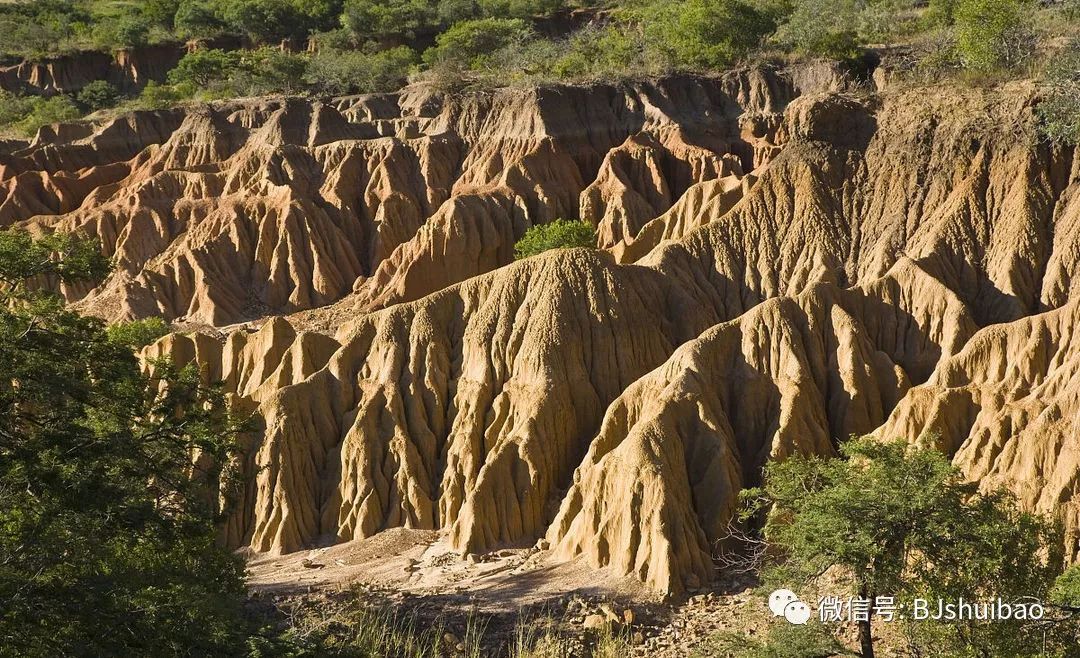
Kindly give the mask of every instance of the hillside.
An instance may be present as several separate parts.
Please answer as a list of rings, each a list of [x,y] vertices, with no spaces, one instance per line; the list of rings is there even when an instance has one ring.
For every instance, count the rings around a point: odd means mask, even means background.
[[[828,454],[853,433],[936,441],[973,480],[1013,489],[1027,508],[1063,514],[1066,546],[1075,560],[1080,516],[1080,461],[1073,437],[1078,373],[1075,340],[1079,160],[1073,148],[1048,146],[1033,139],[1032,86],[930,93],[919,88],[853,95],[841,75],[823,67],[807,70],[747,70],[715,78],[672,78],[639,85],[540,88],[445,96],[422,89],[322,103],[294,100],[235,101],[200,109],[133,113],[91,128],[61,127],[2,159],[3,224],[41,231],[80,231],[97,239],[119,267],[101,284],[64,290],[75,307],[114,321],[158,315],[196,330],[167,337],[147,350],[199,366],[261,420],[245,459],[253,480],[226,532],[229,545],[283,553],[366,537],[394,527],[440,530],[461,555],[544,542],[557,560],[576,558],[639,579],[659,592],[682,593],[712,579],[711,547],[723,536],[741,488],[757,483],[763,463],[797,453]],[[513,243],[528,227],[561,216],[582,216],[597,225],[601,250],[557,252],[513,263]]]

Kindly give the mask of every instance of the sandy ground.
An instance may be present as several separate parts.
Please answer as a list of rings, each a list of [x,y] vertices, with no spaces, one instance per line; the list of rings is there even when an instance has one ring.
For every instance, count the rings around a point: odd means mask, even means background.
[[[249,561],[249,584],[256,590],[274,593],[302,592],[356,583],[392,588],[400,592],[421,596],[442,596],[453,598],[487,612],[531,606],[561,599],[570,594],[650,601],[650,594],[641,584],[630,578],[612,576],[577,562],[550,564],[547,552],[535,548],[502,550],[465,560],[452,551],[437,532],[394,529],[366,539],[280,556],[257,556]]]
[[[489,554],[461,559],[437,532],[394,529],[366,539],[281,556],[255,555],[249,558],[249,584],[255,594],[265,597],[289,597],[347,590],[368,592],[374,599],[453,620],[479,614],[497,631],[511,632],[522,615],[560,619],[569,633],[584,634],[588,616],[613,614],[633,646],[630,656],[690,657],[718,633],[730,630],[755,635],[773,622],[763,598],[755,591],[753,581],[723,581],[697,591],[684,601],[662,601],[635,580],[595,569],[579,562],[555,563],[547,551],[536,548],[499,550]]]

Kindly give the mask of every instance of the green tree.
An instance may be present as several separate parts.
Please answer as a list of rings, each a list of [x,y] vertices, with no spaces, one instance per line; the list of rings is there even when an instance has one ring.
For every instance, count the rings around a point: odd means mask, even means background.
[[[585,221],[556,219],[548,223],[531,227],[515,245],[515,259],[523,259],[553,249],[579,247],[595,247],[595,236],[593,226]]]
[[[95,245],[58,234],[35,241],[23,232],[0,231],[0,600],[1,653],[26,657],[150,655],[172,656],[231,655],[243,636],[238,607],[243,590],[242,563],[228,551],[216,545],[217,484],[227,479],[220,468],[231,461],[232,437],[223,396],[201,385],[197,371],[157,364],[152,375],[143,375],[130,349],[108,338],[101,322],[66,310],[60,297],[40,289],[41,283],[101,278],[108,267]]]
[[[1075,612],[1080,613],[1080,565],[1074,565],[1057,579],[1051,591],[1050,599],[1056,604],[1070,608]]]
[[[58,95],[48,98],[42,98],[38,97],[31,100],[31,111],[18,125],[21,132],[28,136],[32,136],[41,128],[48,125],[76,120],[81,116],[81,112],[71,98],[65,95]]]
[[[399,45],[414,39],[419,35],[435,33],[439,25],[437,6],[427,0],[345,0],[342,23],[359,41],[374,40],[384,45]]]
[[[551,46],[543,40],[535,40],[530,45],[531,49],[541,50],[533,65],[538,68],[546,66],[554,77],[561,80],[588,80],[620,78],[661,72],[650,68],[647,56],[642,47],[634,26],[616,23],[603,26],[588,26],[576,32],[562,44],[550,44],[559,50],[554,56],[544,56],[543,50]],[[662,68],[668,68],[666,61]]]
[[[292,0],[293,4],[301,15],[305,18],[306,26],[309,30],[327,30],[333,28],[335,24],[339,22],[344,5],[343,0]]]
[[[289,94],[295,93],[306,86],[305,79],[309,62],[308,56],[283,52],[279,49],[264,47],[243,54],[238,62],[239,73],[235,75],[234,88],[250,94],[284,93]]]
[[[528,38],[530,31],[524,21],[517,19],[485,18],[459,22],[438,36],[434,47],[425,52],[424,59],[428,64],[449,63],[472,69],[482,68],[486,62],[490,61],[491,56],[515,41]]]
[[[954,24],[957,0],[929,0],[925,21],[931,25],[944,25],[946,26]]]
[[[169,333],[171,326],[160,317],[151,317],[143,319],[116,323],[107,327],[106,334],[110,340],[133,349],[139,349],[150,344]]]
[[[444,25],[453,25],[456,23],[478,17],[480,12],[479,6],[476,0],[439,0],[437,4],[436,11],[439,22]]]
[[[119,94],[115,87],[106,80],[94,80],[82,88],[77,95],[77,102],[90,111],[94,111],[114,106],[117,102],[119,98]]]
[[[218,49],[203,49],[187,53],[169,73],[168,78],[170,83],[175,85],[188,83],[197,88],[205,88],[216,82],[226,79],[238,69],[241,55],[236,52],[228,52]]]
[[[664,0],[648,6],[643,15],[645,38],[650,47],[665,55],[672,68],[683,69],[712,69],[726,67],[759,46],[765,36],[773,32],[776,26],[767,16],[740,0],[688,0],[682,1]]]
[[[95,13],[92,28],[93,43],[102,48],[118,49],[142,46],[149,42],[152,25],[151,21],[147,19],[142,9],[137,6],[119,5],[107,13]]]
[[[20,96],[5,90],[0,90],[0,128],[6,128],[15,126],[24,120],[33,111],[33,104],[32,99]]]
[[[1034,34],[1026,18],[1033,7],[1025,0],[957,0],[954,13],[958,52],[963,65],[972,70],[986,72],[1001,68],[1012,68],[1026,61],[1034,50]]]
[[[36,58],[60,52],[70,48],[79,28],[92,22],[85,3],[70,0],[31,0],[22,2],[0,3],[0,33],[5,37],[0,47],[6,52],[26,57]]]
[[[858,0],[799,0],[777,30],[776,38],[783,44],[803,53],[843,60],[853,59],[859,55],[859,36],[858,31],[861,6]]]
[[[289,0],[227,0],[223,5],[221,15],[225,22],[235,30],[246,35],[257,43],[268,43],[290,37],[301,37],[306,35],[310,27],[308,18]]]
[[[4,34],[3,52],[19,57],[34,58],[40,58],[57,51],[58,47],[63,43],[67,35],[31,20],[9,16],[0,16],[0,33]]]
[[[478,0],[479,8],[483,15],[493,17],[508,18],[532,18],[551,14],[565,6],[564,0]]]
[[[985,600],[999,596],[1009,602],[1032,596],[1045,598],[1061,566],[1059,530],[1044,519],[1020,511],[1012,497],[1001,491],[978,493],[939,451],[895,443],[853,440],[843,444],[841,459],[795,457],[766,467],[763,487],[745,493],[756,510],[770,509],[763,533],[769,545],[780,552],[781,561],[768,568],[769,581],[805,588],[827,571],[837,571],[848,580],[849,594],[872,601],[878,596],[893,596],[902,603],[913,598]],[[998,621],[991,625],[965,621],[935,623],[921,621],[912,637],[921,655],[965,655],[1041,655],[1044,631],[1028,621]],[[874,656],[874,642],[869,621],[859,622],[860,651],[865,658]]]
[[[170,30],[174,28],[175,17],[182,0],[144,0],[140,8],[141,14],[148,23]]]
[[[179,37],[189,39],[208,39],[218,36],[227,30],[227,24],[206,0],[182,0],[175,14],[174,29]]]
[[[143,89],[136,100],[136,105],[146,109],[163,109],[175,106],[191,95],[190,90],[186,85],[179,88],[173,85],[163,85],[151,80]]]
[[[416,52],[404,45],[371,53],[360,50],[343,51],[332,49],[321,50],[311,61],[305,76],[306,80],[319,91],[332,94],[361,93],[396,90],[404,84],[411,68],[417,61]]]

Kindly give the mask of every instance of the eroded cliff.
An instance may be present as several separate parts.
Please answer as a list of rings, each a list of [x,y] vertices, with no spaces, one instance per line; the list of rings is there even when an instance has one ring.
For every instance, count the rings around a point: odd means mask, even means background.
[[[1080,163],[1077,151],[1040,143],[1032,136],[1034,88],[1021,82],[995,90],[857,92],[830,69],[741,71],[713,79],[667,79],[652,84],[497,91],[445,96],[424,90],[314,102],[276,98],[122,117],[105,125],[51,129],[0,160],[0,221],[40,231],[79,231],[98,238],[118,269],[99,285],[64,291],[78,308],[113,320],[157,314],[193,326],[148,348],[146,353],[198,364],[258,421],[241,466],[250,477],[225,534],[231,545],[278,552],[363,537],[394,527],[440,529],[462,554],[545,541],[554,555],[633,575],[660,591],[680,592],[713,576],[712,555],[731,518],[740,488],[757,483],[764,462],[797,453],[829,454],[852,433],[937,441],[972,480],[1014,489],[1025,506],[1063,517],[1069,556],[1079,558],[1080,450],[1075,438],[1080,369],[1076,344]],[[557,217],[582,217],[596,224],[599,250],[567,250],[513,262],[513,244],[528,227]]]

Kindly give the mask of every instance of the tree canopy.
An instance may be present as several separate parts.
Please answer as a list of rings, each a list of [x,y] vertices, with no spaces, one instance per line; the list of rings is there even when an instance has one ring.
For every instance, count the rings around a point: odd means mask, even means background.
[[[595,246],[594,228],[588,222],[560,219],[556,219],[548,223],[532,227],[524,235],[515,245],[515,257],[519,259],[526,258],[543,252],[552,249],[574,247],[591,247]]]
[[[56,284],[101,277],[109,267],[93,244],[60,234],[36,240],[22,232],[0,231],[0,601],[0,643],[6,656],[230,655],[239,644],[239,604],[243,594],[242,563],[215,541],[220,510],[219,488],[233,448],[234,428],[221,395],[203,385],[196,370],[159,363],[144,374],[126,342],[111,339],[101,322],[66,310],[60,297],[45,290]]]
[[[899,442],[884,443],[865,439],[844,443],[840,458],[796,457],[767,466],[762,487],[746,491],[751,513],[768,511],[763,536],[777,558],[766,570],[768,582],[793,588],[812,586],[828,572],[840,576],[848,595],[871,601],[887,595],[903,606],[916,598],[952,601],[1002,599],[1011,603],[1029,599],[1046,601],[1062,566],[1060,533],[1051,520],[1021,511],[1013,498],[1003,491],[977,491],[940,451]],[[1044,636],[1055,646],[1067,646],[1075,626],[1065,624],[1050,628],[1032,621],[1012,619],[993,623],[909,621],[908,641],[918,655],[1042,655]],[[870,620],[859,621],[861,653],[866,658],[875,655]]]

